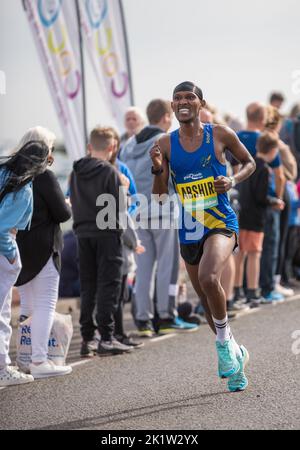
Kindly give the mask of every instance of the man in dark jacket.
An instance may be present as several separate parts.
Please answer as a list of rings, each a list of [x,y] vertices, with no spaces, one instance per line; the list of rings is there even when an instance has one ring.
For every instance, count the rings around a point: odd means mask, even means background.
[[[119,193],[122,186],[118,173],[109,162],[115,145],[114,135],[110,129],[96,128],[91,133],[88,149],[89,155],[75,163],[71,177],[70,191],[74,222],[74,230],[78,240],[81,293],[81,311],[80,320],[82,339],[81,356],[90,356],[95,329],[93,318],[94,307],[96,303],[98,328],[101,338],[97,351],[100,356],[129,352],[131,348],[120,343],[113,338],[114,326],[114,315],[121,288],[122,247],[121,238],[122,230],[119,218],[119,210],[126,209],[125,201],[119,200]]]

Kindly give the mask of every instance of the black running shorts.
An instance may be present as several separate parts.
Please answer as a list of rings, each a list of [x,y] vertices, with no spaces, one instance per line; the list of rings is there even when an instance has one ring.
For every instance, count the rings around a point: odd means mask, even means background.
[[[204,244],[207,238],[214,234],[220,234],[230,238],[235,235],[236,239],[236,243],[234,249],[235,250],[238,246],[238,239],[237,234],[233,231],[229,229],[214,229],[207,233],[200,241],[196,243],[186,244],[180,244],[180,252],[182,257],[184,261],[190,265],[198,265],[200,261],[203,254],[203,250]]]

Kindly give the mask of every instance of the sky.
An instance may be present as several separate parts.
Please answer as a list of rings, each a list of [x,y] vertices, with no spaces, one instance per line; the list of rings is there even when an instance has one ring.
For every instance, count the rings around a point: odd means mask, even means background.
[[[294,75],[300,72],[300,26],[300,4],[299,0],[123,0],[126,19],[132,68],[135,103],[144,110],[151,99],[160,97],[170,99],[175,85],[187,79],[194,81],[201,87],[208,102],[216,105],[221,112],[229,112],[243,118],[245,107],[251,101],[267,101],[270,90],[281,90],[287,99],[284,109],[288,111],[293,104],[300,100],[300,89],[295,89]],[[6,95],[0,95],[0,141],[16,142],[29,127],[43,125],[53,130],[60,139],[62,134],[24,12],[20,0],[0,0],[0,70],[6,74]],[[103,106],[97,84],[86,57],[86,68],[88,129],[99,123],[109,125],[111,118]]]

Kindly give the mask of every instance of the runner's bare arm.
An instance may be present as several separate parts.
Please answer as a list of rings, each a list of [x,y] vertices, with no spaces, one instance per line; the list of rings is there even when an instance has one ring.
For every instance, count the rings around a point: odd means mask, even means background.
[[[154,171],[158,171],[162,170],[162,172],[154,175],[154,179],[152,192],[159,195],[168,194],[169,168],[170,143],[170,139],[168,135],[161,138],[157,141],[153,147],[150,152],[150,156],[152,160],[153,166]]]
[[[255,161],[246,148],[240,141],[237,136],[235,132],[228,127],[220,126],[216,126],[216,135],[218,143],[221,144],[222,149],[223,153],[227,148],[235,158],[235,159],[239,161],[241,165],[239,172],[234,175],[234,179],[226,177],[219,177],[215,182],[215,189],[218,194],[226,192],[233,186],[233,182],[238,183],[248,178],[255,171],[256,165]]]

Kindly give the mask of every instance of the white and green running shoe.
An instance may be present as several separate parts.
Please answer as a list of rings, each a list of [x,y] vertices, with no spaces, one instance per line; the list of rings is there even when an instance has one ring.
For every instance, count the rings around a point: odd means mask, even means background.
[[[249,354],[246,348],[245,347],[241,345],[240,348],[242,355],[242,357],[237,357],[239,364],[239,371],[234,375],[229,378],[228,383],[228,388],[230,392],[234,392],[243,391],[247,388],[248,384],[248,380],[244,372],[245,368],[249,361]]]
[[[237,373],[240,369],[240,365],[235,352],[234,347],[231,340],[227,340],[222,344],[218,341],[216,341],[216,345],[218,356],[218,370],[220,378],[228,378]]]

